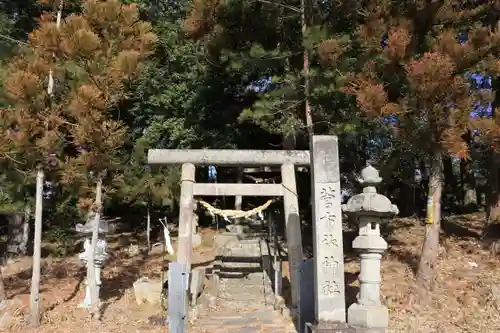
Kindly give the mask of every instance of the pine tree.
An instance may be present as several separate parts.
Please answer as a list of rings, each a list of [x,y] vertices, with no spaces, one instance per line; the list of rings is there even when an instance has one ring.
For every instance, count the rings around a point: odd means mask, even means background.
[[[146,234],[148,251],[151,251],[151,241],[150,237],[151,227],[151,213],[154,208],[172,208],[175,200],[180,194],[178,184],[179,179],[178,168],[167,167],[153,170],[147,164],[147,151],[149,147],[145,139],[142,138],[136,141],[130,160],[126,162],[127,167],[119,184],[120,196],[127,203],[138,206],[146,210]]]
[[[56,44],[53,37],[57,34],[57,24],[50,22],[50,15],[43,15],[40,20],[40,28],[32,32],[29,36],[29,43],[10,64],[4,84],[9,98],[10,107],[2,111],[2,128],[4,136],[2,144],[3,152],[2,156],[15,170],[28,174],[36,172],[36,193],[33,268],[31,291],[31,324],[38,327],[40,319],[40,304],[39,295],[41,256],[42,211],[44,170],[52,171],[56,169],[62,156],[64,145],[64,123],[61,104],[58,99],[60,95],[53,95],[51,69],[54,65],[54,51]]]
[[[439,250],[439,238],[441,214],[441,197],[443,189],[443,157],[450,154],[464,158],[468,157],[468,145],[462,136],[480,123],[471,121],[470,115],[475,97],[463,72],[473,70],[491,71],[491,56],[500,49],[500,36],[480,21],[492,9],[491,4],[478,4],[472,3],[462,6],[452,1],[426,3],[375,1],[368,3],[342,1],[360,24],[349,45],[350,49],[357,52],[357,69],[348,76],[348,83],[343,91],[355,96],[360,112],[367,117],[384,121],[413,152],[427,156],[426,162],[430,172],[428,200],[428,222],[417,277],[418,285],[428,289],[432,281],[434,266]],[[335,37],[322,43],[320,53],[334,60],[347,56],[350,51],[338,46],[343,42]],[[459,34],[468,32],[467,41],[460,41]],[[358,13],[366,13],[365,17]]]
[[[56,50],[65,61],[64,65],[69,79],[66,87],[67,95],[65,113],[67,130],[66,134],[69,156],[65,161],[62,176],[63,183],[75,185],[80,195],[79,205],[83,212],[91,210],[94,220],[94,230],[92,236],[91,259],[96,245],[102,209],[102,191],[109,194],[111,182],[116,177],[121,165],[120,152],[127,139],[127,128],[120,118],[120,111],[117,106],[126,93],[127,88],[143,67],[143,62],[151,53],[156,38],[149,23],[140,20],[136,5],[123,5],[119,0],[87,0],[82,5],[82,13],[69,15],[65,20],[58,32]],[[98,319],[99,311],[94,265],[88,265],[87,279],[90,285],[93,315]],[[89,197],[95,187],[95,201]]]
[[[331,21],[335,19],[331,10],[336,4],[324,3],[313,5],[307,1],[232,1],[228,2],[197,0],[192,0],[191,10],[184,23],[184,29],[187,35],[203,42],[212,62],[235,78],[239,78],[239,86],[235,98],[254,95],[255,101],[251,106],[239,111],[239,122],[250,122],[273,134],[279,134],[288,149],[298,146],[307,146],[308,133],[328,133],[330,123],[337,125],[349,123],[349,115],[343,114],[346,100],[341,98],[333,100],[331,90],[327,88],[332,84],[331,78],[336,76],[336,71],[319,70],[317,44],[331,27]],[[345,32],[348,27],[335,25],[334,29]],[[335,107],[329,108],[326,102],[328,98]],[[341,133],[342,125],[335,128],[337,134]],[[325,81],[326,76],[330,81]]]

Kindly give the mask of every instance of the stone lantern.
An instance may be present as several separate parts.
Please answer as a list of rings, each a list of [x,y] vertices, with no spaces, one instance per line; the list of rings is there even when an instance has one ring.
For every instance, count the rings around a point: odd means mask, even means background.
[[[388,326],[388,309],[380,302],[381,264],[381,256],[387,248],[387,244],[380,234],[380,224],[386,219],[394,216],[399,213],[397,206],[392,204],[390,200],[385,196],[377,193],[375,186],[382,181],[377,170],[371,166],[367,166],[362,172],[359,182],[363,187],[363,193],[352,196],[342,208],[343,212],[355,217],[359,225],[359,234],[353,242],[353,247],[359,253],[360,259],[360,290],[357,296],[357,302],[348,307],[348,323],[354,326],[384,332]]]
[[[109,232],[108,222],[101,219],[99,224],[97,245],[94,253],[93,264],[95,268],[95,276],[97,289],[97,293],[99,296],[99,291],[101,284],[101,270],[108,256],[106,251],[107,247],[107,242],[104,236]],[[79,254],[79,258],[87,268],[88,265],[88,259],[91,249],[91,238],[95,222],[95,218],[94,214],[90,214],[85,224],[77,224],[75,230],[85,238],[84,245],[84,251]],[[91,304],[91,297],[89,284],[86,280],[85,299],[77,306],[80,308],[88,308]]]

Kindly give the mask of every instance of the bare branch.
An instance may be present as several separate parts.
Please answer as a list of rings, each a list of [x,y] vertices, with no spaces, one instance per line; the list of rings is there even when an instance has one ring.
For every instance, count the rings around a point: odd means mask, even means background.
[[[299,8],[289,5],[278,3],[272,1],[264,0],[251,0],[253,1],[249,1],[249,3],[254,2],[258,2],[270,5],[281,7],[286,9],[291,10],[298,13],[301,13],[301,11]]]

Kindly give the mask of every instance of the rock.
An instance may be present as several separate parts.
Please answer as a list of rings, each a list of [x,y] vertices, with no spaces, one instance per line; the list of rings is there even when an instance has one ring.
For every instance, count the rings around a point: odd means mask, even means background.
[[[203,289],[204,285],[206,271],[204,267],[197,267],[192,269],[191,273],[190,290],[192,303],[195,304],[198,297],[201,293]]]
[[[10,326],[14,324],[15,319],[11,313],[9,312],[2,312],[4,313],[0,313],[0,330],[4,329],[8,329]]]
[[[164,316],[154,315],[150,317],[149,316],[148,320],[151,325],[158,326],[167,326],[168,324],[168,318]]]
[[[136,244],[131,244],[127,249],[128,255],[131,257],[138,256],[141,252],[139,246]]]
[[[226,226],[226,230],[229,232],[237,234],[244,234],[249,232],[249,227],[244,225],[234,224],[230,224]]]
[[[146,277],[142,277],[136,281],[133,285],[134,293],[137,304],[140,305],[147,303],[155,305],[161,305],[161,301],[163,288],[163,284],[161,280],[157,279],[150,279]]]

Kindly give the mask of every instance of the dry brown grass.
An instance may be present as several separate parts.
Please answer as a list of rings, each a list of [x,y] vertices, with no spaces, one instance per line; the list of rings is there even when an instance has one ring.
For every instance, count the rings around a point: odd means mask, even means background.
[[[479,246],[477,238],[483,217],[479,215],[453,217],[444,228],[448,233],[443,233],[442,248],[430,300],[427,305],[410,304],[411,292],[414,283],[413,272],[422,243],[423,228],[417,221],[406,219],[395,220],[389,225],[394,228],[388,240],[391,246],[382,263],[382,300],[390,309],[390,333],[431,333],[436,332],[459,333],[500,333],[500,260]],[[60,260],[45,259],[42,282],[43,321],[40,329],[28,329],[26,323],[28,311],[30,270],[30,259],[25,259],[5,270],[6,284],[11,301],[11,308],[17,319],[15,325],[6,332],[41,333],[80,333],[95,332],[118,333],[167,332],[165,327],[151,326],[147,320],[151,315],[159,314],[157,309],[137,306],[131,292],[132,283],[140,276],[159,276],[162,259],[161,254],[154,254],[149,258],[129,257],[123,242],[110,252],[115,254],[104,271],[102,292],[105,303],[102,321],[97,324],[90,323],[86,310],[77,309],[76,305],[83,299],[83,287],[81,280],[84,274],[76,257]],[[346,261],[346,273],[348,302],[352,302],[358,290],[356,280],[359,269],[359,263],[355,255],[349,255]],[[212,259],[212,232],[205,232],[203,244],[195,253],[195,261],[203,263]],[[197,333],[193,327],[190,332]]]
[[[491,255],[489,251],[479,245],[478,238],[484,217],[479,214],[472,215],[449,218],[443,226],[442,245],[436,274],[429,297],[430,301],[425,305],[411,304],[411,291],[414,286],[414,271],[424,234],[423,227],[416,221],[402,218],[391,223],[394,228],[393,235],[389,241],[392,245],[382,263],[382,300],[389,307],[391,332],[410,333],[423,333],[442,332],[453,333],[500,332],[500,258]],[[351,262],[346,265],[347,272],[356,272],[359,268],[358,262]],[[357,283],[353,281],[351,288]]]
[[[16,317],[11,326],[3,331],[13,333],[19,332],[28,333],[85,333],[89,332],[110,333],[140,333],[144,332],[153,333],[166,332],[166,327],[158,326],[152,326],[149,322],[149,317],[153,315],[163,315],[159,307],[138,306],[133,297],[132,284],[140,277],[144,276],[157,278],[161,276],[161,268],[166,265],[171,258],[162,254],[160,248],[156,248],[151,255],[142,255],[130,256],[127,250],[129,243],[138,243],[133,235],[126,234],[110,243],[110,259],[103,271],[101,297],[104,302],[101,321],[95,324],[91,321],[86,310],[76,308],[84,296],[84,285],[83,280],[85,272],[76,256],[63,259],[45,259],[42,270],[41,301],[43,314],[41,327],[34,329],[28,328],[29,312],[29,287],[31,276],[31,258],[24,258],[4,269],[5,282],[10,304],[7,310]],[[193,263],[205,263],[213,260],[213,230],[203,230],[202,245],[193,252]]]
[[[480,333],[500,333],[500,258],[490,254],[490,250],[481,248],[478,241],[484,219],[483,214],[473,214],[465,216],[450,217],[443,223],[442,246],[429,304],[423,305],[410,303],[413,299],[412,290],[415,286],[414,275],[424,235],[424,227],[419,221],[412,219],[395,219],[389,223],[390,234],[387,238],[390,247],[382,261],[382,283],[381,290],[383,303],[388,306],[390,313],[389,333]],[[347,306],[355,301],[360,286],[357,278],[359,271],[359,261],[355,253],[346,253],[345,273]],[[285,282],[284,289],[287,294],[284,299],[289,300],[289,284]],[[285,262],[283,271],[288,279],[288,266]]]

